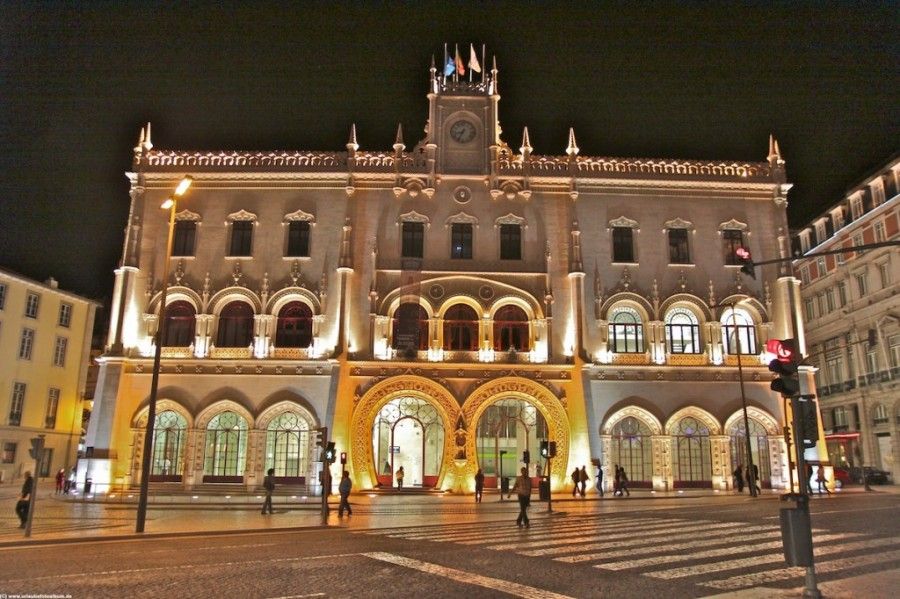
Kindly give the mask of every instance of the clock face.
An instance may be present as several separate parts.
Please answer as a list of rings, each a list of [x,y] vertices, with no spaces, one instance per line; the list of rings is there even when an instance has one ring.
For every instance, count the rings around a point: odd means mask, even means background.
[[[450,135],[452,139],[458,143],[463,144],[470,142],[475,138],[476,132],[475,126],[470,122],[466,120],[458,120],[450,127]]]

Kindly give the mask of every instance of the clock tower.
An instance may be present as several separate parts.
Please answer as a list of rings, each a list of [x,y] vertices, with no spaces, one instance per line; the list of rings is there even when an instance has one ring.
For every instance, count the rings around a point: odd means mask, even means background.
[[[434,149],[437,173],[451,175],[480,175],[489,173],[492,153],[500,143],[497,108],[500,97],[497,88],[497,68],[494,60],[494,67],[488,72],[479,73],[466,71],[461,75],[455,69],[451,75],[439,74],[432,65],[429,98],[429,115],[426,143]]]

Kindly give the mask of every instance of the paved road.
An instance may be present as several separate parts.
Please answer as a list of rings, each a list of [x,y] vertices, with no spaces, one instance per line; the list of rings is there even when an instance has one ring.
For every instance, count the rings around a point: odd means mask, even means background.
[[[780,589],[795,597],[804,570],[784,567],[778,523],[778,500],[736,497],[711,499],[565,503],[556,504],[565,513],[549,516],[536,503],[530,529],[516,529],[511,504],[411,503],[407,512],[402,503],[358,505],[351,519],[331,517],[336,527],[299,531],[277,531],[132,540],[80,542],[0,549],[0,593],[64,593],[76,597],[297,597],[697,597],[744,589],[765,589],[762,596],[775,596]],[[813,500],[812,505],[818,568],[826,596],[891,597],[900,582],[900,542],[899,495],[855,495]]]

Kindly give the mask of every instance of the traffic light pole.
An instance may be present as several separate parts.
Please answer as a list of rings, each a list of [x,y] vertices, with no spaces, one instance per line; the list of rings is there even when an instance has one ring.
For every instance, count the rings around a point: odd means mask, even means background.
[[[750,437],[749,422],[741,358],[742,350],[740,336],[740,330],[738,329],[735,306],[732,302],[730,306],[732,315],[732,321],[735,333],[735,339],[737,346],[737,360],[745,433],[745,437],[747,457],[747,475],[750,497],[757,497],[756,475],[755,475]]]
[[[32,481],[31,491],[29,495],[28,511],[26,521],[26,526],[24,534],[26,538],[31,536],[33,519],[37,494],[37,489],[40,472],[40,468],[44,453],[44,434],[41,434],[31,440],[32,449],[30,451],[35,461],[34,475]]]
[[[552,490],[550,482],[551,472],[551,463],[552,457],[548,457],[546,461],[547,465],[547,477],[546,475],[548,486],[548,503],[547,510],[548,514],[552,514]]]

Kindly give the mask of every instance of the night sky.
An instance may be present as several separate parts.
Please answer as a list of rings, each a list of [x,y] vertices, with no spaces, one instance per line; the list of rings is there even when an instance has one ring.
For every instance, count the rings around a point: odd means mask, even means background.
[[[426,116],[428,69],[432,53],[440,60],[444,42],[485,44],[500,66],[500,116],[506,143],[517,149],[526,124],[536,154],[564,154],[568,127],[574,126],[582,155],[765,161],[769,132],[778,138],[791,183],[789,218],[798,227],[841,198],[847,188],[898,151],[898,9],[896,3],[684,3],[679,4],[493,3],[477,6],[459,3],[178,3],[177,8],[152,2],[41,2],[6,0],[0,4],[0,265],[40,280],[55,276],[63,288],[108,302],[129,205],[126,177],[141,125],[151,120],[156,148],[194,150],[344,150],[350,125],[355,121],[362,150],[390,149],[398,121],[403,123],[408,148],[420,139]]]

